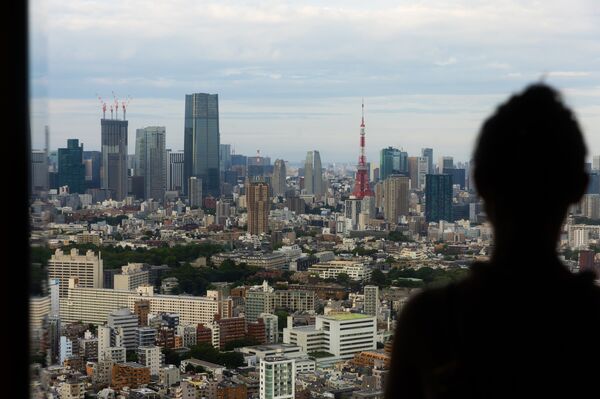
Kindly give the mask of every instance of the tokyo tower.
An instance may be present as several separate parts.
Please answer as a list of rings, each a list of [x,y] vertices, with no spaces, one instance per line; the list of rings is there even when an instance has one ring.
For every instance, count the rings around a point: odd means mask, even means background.
[[[355,184],[352,194],[355,198],[361,199],[367,196],[373,197],[374,193],[369,184],[369,171],[367,170],[365,150],[365,133],[364,110],[364,100],[362,103],[362,119],[360,127],[360,146],[359,161],[357,166],[357,170]]]

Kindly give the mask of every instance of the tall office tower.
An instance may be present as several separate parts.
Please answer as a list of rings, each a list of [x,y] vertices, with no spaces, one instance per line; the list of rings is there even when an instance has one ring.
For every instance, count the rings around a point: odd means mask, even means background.
[[[84,151],[83,155],[85,170],[85,185],[87,189],[94,188],[101,188],[101,165],[102,153],[99,151]]]
[[[409,201],[409,178],[401,175],[390,175],[384,182],[384,216],[386,221],[393,224],[398,223],[399,217],[403,215],[408,215]]]
[[[261,151],[257,150],[257,155],[247,158],[247,176],[252,179],[253,178],[264,177],[267,173],[267,169],[270,163],[270,158],[260,156],[260,152]]]
[[[593,156],[592,161],[592,170],[596,171],[600,170],[600,155],[595,155],[597,156]]]
[[[291,399],[295,398],[295,381],[296,371],[295,360],[280,356],[279,357],[269,356],[261,360],[260,365],[260,383],[259,387],[260,393],[259,395],[260,399]]]
[[[368,285],[363,288],[364,298],[364,313],[368,315],[374,316],[378,316],[379,302],[379,286]]]
[[[164,198],[165,184],[164,180],[165,176],[165,141],[166,127],[152,126],[136,130],[136,149],[135,176],[144,176],[144,198],[148,199],[152,198],[156,201],[162,202]]]
[[[248,160],[246,156],[238,154],[232,154],[231,157],[231,166],[232,170],[237,171],[239,176],[241,177],[245,177],[247,173],[247,166]]]
[[[132,312],[127,307],[108,313],[107,325],[122,336],[122,346],[129,350],[137,347],[137,328],[139,327],[138,322],[138,316]]]
[[[323,187],[322,166],[319,151],[315,150],[307,152],[307,156],[305,161],[304,176],[304,185],[306,194],[311,194],[317,196],[321,196],[323,193]]]
[[[408,162],[408,153],[392,147],[381,149],[380,154],[380,158],[379,175],[381,180],[385,180],[389,176],[393,174],[400,174],[407,175],[409,167]]]
[[[384,185],[383,181],[378,181],[375,185],[375,206],[377,210],[379,210],[383,207],[384,199]]]
[[[199,178],[202,183],[202,192],[206,195],[219,196],[220,184],[219,162],[220,142],[218,98],[218,94],[197,93],[186,95],[185,100],[184,153],[184,180],[188,181],[191,176]]]
[[[590,219],[600,219],[600,194],[585,194],[582,199],[581,204],[582,215]]]
[[[189,205],[192,207],[202,207],[202,179],[193,176],[189,178],[187,191],[188,193]]]
[[[178,191],[181,195],[184,191],[184,152],[180,151],[172,152],[169,149],[167,152],[168,158],[167,165],[166,182],[166,186],[168,191]]]
[[[414,190],[419,188],[419,157],[409,157],[408,160],[408,173],[410,180],[410,188]]]
[[[423,190],[425,186],[426,180],[427,171],[429,167],[428,162],[426,157],[418,157],[417,164],[417,182],[418,186],[414,188],[421,190]]]
[[[439,175],[440,174],[442,174],[444,169],[450,169],[455,167],[453,161],[453,157],[449,156],[443,156],[439,158],[437,167]]]
[[[345,208],[344,212],[346,220],[346,224],[345,228],[347,231],[358,230],[359,220],[360,215],[362,210],[362,200],[355,198],[350,198],[345,200]]]
[[[48,164],[46,151],[33,150],[31,154],[31,187],[32,193],[38,193],[44,191],[48,191]]]
[[[220,144],[220,172],[223,172],[230,169],[231,167],[231,145],[229,144]]]
[[[361,106],[362,108],[362,116],[360,128],[360,133],[359,158],[356,175],[355,184],[352,194],[355,198],[361,199],[366,196],[375,196],[370,186],[367,166],[367,161],[365,151],[365,133],[364,110],[364,101]]]
[[[460,168],[444,168],[443,173],[444,174],[448,174],[452,176],[452,178],[453,184],[457,184],[459,185],[461,189],[465,189],[466,185],[466,173],[465,169]]]
[[[101,185],[103,189],[108,189],[112,191],[113,199],[120,201],[124,199],[128,193],[128,173],[127,168],[128,134],[128,120],[106,119],[101,119],[101,137],[102,155],[101,178]]]
[[[79,255],[78,250],[74,248],[66,255],[61,249],[57,249],[48,262],[48,277],[51,279],[59,279],[59,297],[64,299],[67,295],[69,286],[69,278],[76,277],[79,279],[79,287],[92,288],[103,288],[103,262],[100,253],[96,256],[93,251],[88,250],[85,255]]]
[[[285,161],[278,158],[275,162],[272,180],[272,184],[273,194],[279,196],[283,196],[286,191],[286,170]]]
[[[449,221],[453,221],[452,210],[452,197],[453,193],[452,186],[452,175],[443,174],[433,175],[431,174],[426,176],[425,195],[425,210],[426,222],[439,222],[440,220]]]
[[[259,235],[263,233],[268,233],[268,219],[270,208],[269,188],[268,184],[260,180],[255,181],[248,181],[246,185],[246,198],[247,204],[248,226],[247,230],[250,235]]]
[[[59,187],[64,186],[69,186],[69,193],[85,193],[85,166],[83,163],[83,144],[79,145],[79,139],[67,139],[67,148],[58,148],[58,183]]]
[[[431,148],[422,148],[421,152],[421,156],[427,158],[427,169],[426,174],[432,174],[434,173],[433,160],[433,149]]]
[[[221,199],[216,201],[216,213],[215,211],[216,224],[220,225],[222,226],[226,224],[227,219],[230,215],[231,204],[229,200]]]

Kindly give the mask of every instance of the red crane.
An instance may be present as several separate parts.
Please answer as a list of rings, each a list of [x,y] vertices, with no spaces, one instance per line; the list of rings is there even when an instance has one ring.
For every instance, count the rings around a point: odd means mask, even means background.
[[[96,95],[100,102],[102,106],[103,115],[103,119],[105,119],[106,115],[106,112],[107,106],[105,101],[103,101],[102,97],[97,94]]]

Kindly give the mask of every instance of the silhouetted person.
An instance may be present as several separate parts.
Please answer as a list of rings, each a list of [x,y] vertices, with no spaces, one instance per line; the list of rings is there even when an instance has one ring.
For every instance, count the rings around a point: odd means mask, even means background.
[[[508,100],[483,124],[474,153],[474,178],[477,191],[484,201],[487,214],[494,228],[494,247],[490,263],[474,263],[467,278],[443,288],[426,290],[411,299],[402,311],[398,320],[386,398],[495,398],[600,397],[600,291],[591,272],[573,274],[559,261],[556,249],[562,224],[570,204],[578,203],[589,184],[585,166],[586,148],[582,134],[573,113],[563,104],[558,93],[546,85],[536,83]]]

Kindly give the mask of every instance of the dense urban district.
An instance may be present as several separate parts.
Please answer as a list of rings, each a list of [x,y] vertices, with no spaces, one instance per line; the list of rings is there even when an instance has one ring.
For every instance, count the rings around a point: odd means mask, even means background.
[[[470,178],[471,165],[443,155],[435,162],[433,148],[424,148],[416,157],[394,147],[381,149],[379,162],[367,162],[365,117],[355,135],[349,134],[349,146],[358,135],[358,164],[322,163],[318,150],[308,150],[304,164],[277,159],[273,164],[268,156],[233,154],[230,145],[220,143],[218,95],[198,93],[185,96],[184,151],[165,149],[166,127],[155,126],[136,129],[135,155],[128,153],[128,124],[125,103],[119,120],[119,102],[112,105],[107,119],[105,103],[100,123],[101,151],[85,151],[76,137],[56,151],[49,151],[49,128],[46,132],[46,149],[32,152],[31,247],[31,292],[30,307],[32,398],[167,398],[176,399],[315,398],[382,398],[387,378],[394,332],[399,312],[411,296],[425,288],[445,285],[464,277],[473,261],[486,261],[492,249],[492,230]],[[589,165],[590,185],[582,201],[570,210],[560,242],[561,258],[572,271],[598,269],[600,246],[600,156]],[[523,220],[523,246],[535,230]]]

